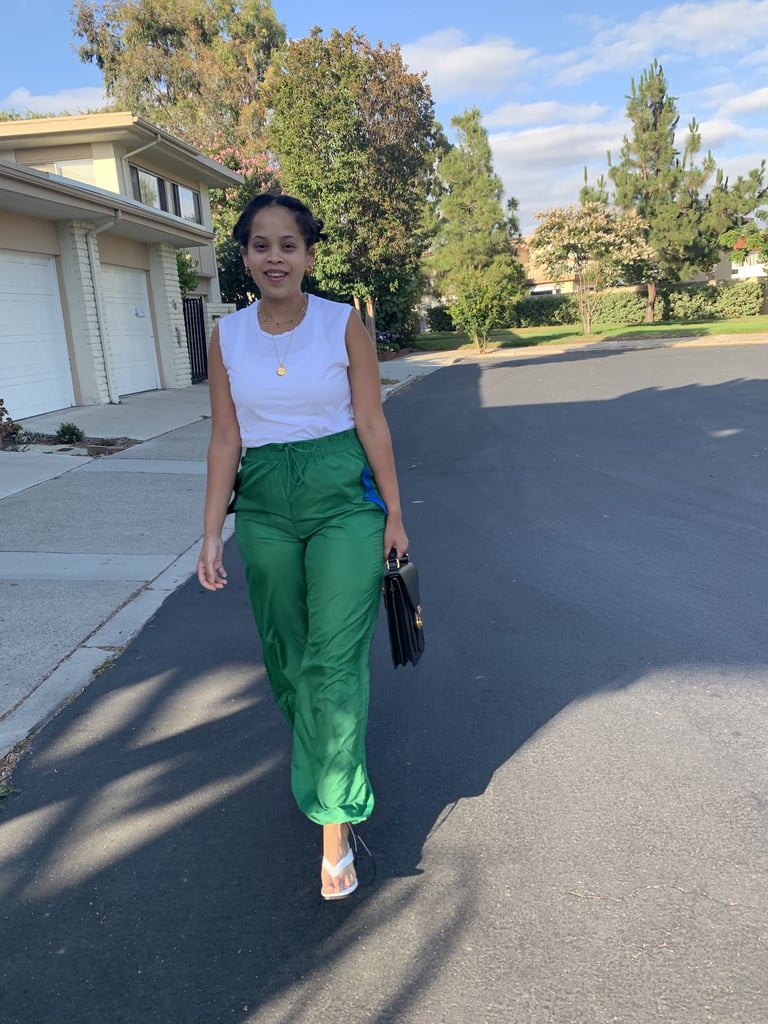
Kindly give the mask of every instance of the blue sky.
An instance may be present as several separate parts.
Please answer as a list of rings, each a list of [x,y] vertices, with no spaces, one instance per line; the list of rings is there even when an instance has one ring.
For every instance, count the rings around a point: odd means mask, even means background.
[[[450,118],[471,106],[479,107],[492,144],[495,166],[508,194],[519,198],[524,229],[533,228],[532,211],[576,201],[586,165],[593,180],[606,169],[606,150],[617,154],[628,125],[624,115],[630,84],[656,56],[663,65],[672,95],[677,97],[682,129],[694,115],[700,123],[704,145],[732,178],[758,164],[768,153],[768,0],[720,0],[674,4],[659,2],[622,3],[588,0],[519,5],[488,0],[467,3],[400,0],[374,5],[331,0],[312,6],[304,0],[272,0],[276,13],[293,39],[306,35],[315,23],[326,31],[354,26],[371,40],[398,44],[411,71],[426,71],[439,118],[450,137]],[[69,18],[70,0],[5,0],[0,38],[0,107],[50,111],[85,109],[100,102],[100,75],[95,67],[82,64],[76,56]]]

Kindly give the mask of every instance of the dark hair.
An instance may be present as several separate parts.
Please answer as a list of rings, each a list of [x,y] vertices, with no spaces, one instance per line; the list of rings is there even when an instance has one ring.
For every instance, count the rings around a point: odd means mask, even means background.
[[[275,205],[283,207],[292,212],[307,248],[328,237],[321,231],[324,225],[322,220],[315,217],[306,205],[294,197],[282,194],[264,193],[253,198],[244,209],[233,229],[233,237],[242,247],[247,247],[252,223],[255,216],[267,207]]]

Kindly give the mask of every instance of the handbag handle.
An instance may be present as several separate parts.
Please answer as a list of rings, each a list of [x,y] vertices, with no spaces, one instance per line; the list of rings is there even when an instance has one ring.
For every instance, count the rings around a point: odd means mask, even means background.
[[[386,569],[390,572],[399,570],[402,565],[407,564],[409,560],[407,552],[400,556],[398,556],[395,548],[393,547],[385,560]]]

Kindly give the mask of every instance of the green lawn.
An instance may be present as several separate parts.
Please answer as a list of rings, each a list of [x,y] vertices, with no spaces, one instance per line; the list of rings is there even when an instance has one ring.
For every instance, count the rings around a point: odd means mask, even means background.
[[[584,336],[579,325],[550,326],[546,327],[496,330],[492,332],[488,350],[494,350],[503,348],[565,344],[591,343],[610,338],[634,339],[653,338],[675,338],[730,334],[768,332],[768,315],[730,320],[660,323],[627,327],[603,327],[598,325],[589,337]],[[445,332],[418,336],[414,346],[421,351],[451,351],[465,349],[475,351],[475,345],[462,333]]]

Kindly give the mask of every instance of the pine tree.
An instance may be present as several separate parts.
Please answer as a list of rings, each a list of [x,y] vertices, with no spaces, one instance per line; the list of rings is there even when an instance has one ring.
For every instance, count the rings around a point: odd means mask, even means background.
[[[609,175],[615,186],[615,202],[623,210],[634,210],[648,225],[647,240],[658,255],[658,277],[646,281],[648,292],[646,320],[652,323],[658,284],[662,281],[677,281],[686,267],[703,268],[712,257],[711,246],[707,244],[705,219],[706,205],[702,197],[702,190],[715,171],[715,163],[709,152],[698,166],[696,160],[701,148],[701,139],[696,120],[691,120],[681,155],[677,147],[675,135],[679,120],[675,98],[670,96],[662,67],[655,61],[642,73],[637,87],[633,78],[627,106],[627,116],[633,127],[631,137],[625,136],[619,163],[609,168]]]
[[[503,326],[513,301],[522,290],[524,275],[520,264],[515,257],[514,238],[518,231],[515,198],[508,201],[506,217],[502,206],[503,190],[501,179],[494,173],[490,146],[479,108],[473,108],[453,118],[451,122],[457,133],[457,142],[438,164],[438,175],[442,188],[438,201],[438,233],[428,261],[434,290],[452,301],[451,313],[455,323],[474,338],[479,348],[484,348],[492,328]]]
[[[720,259],[723,237],[733,227],[744,224],[766,195],[763,181],[764,164],[730,186],[709,152],[697,163],[701,149],[701,135],[695,117],[690,122],[680,150],[676,135],[679,118],[674,97],[670,96],[662,67],[655,61],[642,73],[637,87],[633,79],[626,113],[633,126],[631,137],[625,136],[619,164],[609,167],[609,175],[615,186],[615,203],[625,211],[634,210],[648,225],[646,239],[658,257],[656,274],[645,279],[648,290],[646,321],[653,322],[658,284],[678,281],[698,271],[708,272]]]

